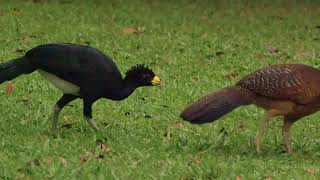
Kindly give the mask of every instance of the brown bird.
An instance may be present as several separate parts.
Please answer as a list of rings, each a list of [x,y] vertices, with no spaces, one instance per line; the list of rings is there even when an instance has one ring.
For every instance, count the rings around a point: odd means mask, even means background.
[[[292,153],[292,148],[290,142],[289,130],[292,124],[301,118],[314,113],[320,109],[320,70],[303,64],[276,64],[260,69],[248,75],[233,86],[226,87],[216,92],[211,93],[188,106],[180,115],[183,119],[192,123],[199,124],[211,122],[216,120],[240,106],[253,104],[264,109],[265,111],[261,124],[256,137],[256,149],[259,154],[260,152],[260,145],[261,139],[267,127],[268,122],[270,118],[278,116],[283,116],[283,125],[282,130],[284,143],[287,153]]]

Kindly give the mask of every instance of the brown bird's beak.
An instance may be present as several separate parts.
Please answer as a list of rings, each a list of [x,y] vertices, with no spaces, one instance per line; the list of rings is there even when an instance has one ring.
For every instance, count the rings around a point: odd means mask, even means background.
[[[155,86],[160,85],[160,80],[161,82],[160,77],[156,76],[152,79],[151,83],[153,83],[151,84]]]

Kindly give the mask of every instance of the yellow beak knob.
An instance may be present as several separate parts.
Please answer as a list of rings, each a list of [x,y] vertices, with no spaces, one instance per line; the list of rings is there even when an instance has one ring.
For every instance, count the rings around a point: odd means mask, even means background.
[[[152,82],[151,80],[152,85],[159,85],[161,80],[160,77],[156,76],[152,79]]]

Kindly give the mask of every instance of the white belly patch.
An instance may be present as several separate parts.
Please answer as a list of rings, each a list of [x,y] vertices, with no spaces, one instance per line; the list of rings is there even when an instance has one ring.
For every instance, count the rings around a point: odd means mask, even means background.
[[[80,89],[81,88],[77,86],[58,77],[52,74],[38,69],[38,71],[41,75],[43,77],[51,83],[57,88],[61,90],[64,94],[68,94],[79,95]]]

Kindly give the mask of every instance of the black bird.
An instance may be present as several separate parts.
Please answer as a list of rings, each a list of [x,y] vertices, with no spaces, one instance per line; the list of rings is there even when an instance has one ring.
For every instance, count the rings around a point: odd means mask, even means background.
[[[58,129],[58,119],[59,113],[64,106],[70,102],[78,98],[83,99],[84,106],[83,111],[84,116],[89,124],[92,128],[98,130],[96,123],[92,118],[92,104],[100,98],[105,98],[113,100],[122,100],[126,98],[137,88],[143,86],[152,86],[160,84],[160,78],[154,74],[154,72],[143,65],[136,65],[126,72],[126,75],[123,79],[114,61],[98,49],[89,46],[63,43],[57,44],[47,44],[38,46],[26,52],[24,56],[0,64],[0,83],[13,79],[22,74],[28,74],[38,70],[41,75],[56,87],[62,91],[63,95],[57,102],[54,109],[53,126],[53,131],[56,133]]]

